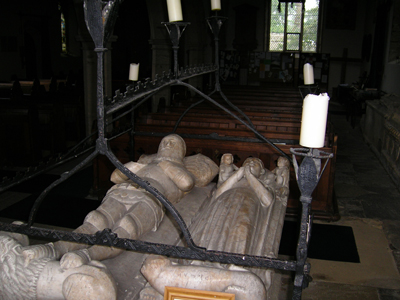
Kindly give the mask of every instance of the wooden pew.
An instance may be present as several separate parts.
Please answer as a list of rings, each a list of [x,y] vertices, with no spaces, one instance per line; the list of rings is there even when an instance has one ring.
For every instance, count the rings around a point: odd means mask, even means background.
[[[294,120],[301,120],[302,111],[298,110],[291,110],[293,111],[285,110],[270,110],[260,107],[262,108],[250,107],[248,106],[241,109],[241,111],[249,117],[268,117],[274,119],[279,119],[284,118]],[[221,115],[227,115],[227,112],[221,112],[221,109],[215,106],[214,107],[208,106],[196,106],[195,108],[188,112],[188,115]],[[167,107],[162,111],[163,113],[183,115],[181,114],[186,111],[187,107],[179,106],[177,107]],[[231,111],[235,114],[243,118],[241,114],[236,111]],[[145,117],[148,114],[144,114]],[[143,116],[142,114],[138,116]]]
[[[255,106],[262,107],[263,105],[270,106],[276,106],[281,104],[284,106],[288,106],[292,105],[294,109],[294,107],[301,107],[303,102],[301,98],[291,98],[275,96],[261,95],[238,95],[234,94],[234,95],[225,96],[233,103],[245,103],[251,106]],[[222,96],[218,93],[217,93],[210,96],[210,98],[218,102],[223,103],[225,102]],[[182,106],[182,104],[187,103],[191,101],[195,102],[197,100],[203,99],[196,96],[188,99],[189,101],[180,102]]]
[[[208,135],[217,133],[219,136],[234,137],[251,138],[255,138],[255,134],[251,131],[247,129],[236,128],[232,129],[228,128],[219,128],[184,126],[179,126],[176,132],[179,134],[184,133],[188,134],[203,135]],[[294,145],[299,139],[299,133],[295,132],[285,131],[280,132],[276,131],[260,130],[259,131],[262,135],[268,139],[280,140],[289,142],[290,140]],[[156,132],[167,133],[172,132],[174,127],[173,125],[144,124],[136,124],[135,128],[135,132],[149,132],[158,133]]]
[[[269,94],[260,94],[234,93],[236,94],[229,95],[225,95],[229,100],[233,102],[239,100],[246,100],[265,101],[283,102],[298,103],[302,103],[302,100],[300,96],[285,96]],[[222,99],[222,95],[216,94],[211,97],[217,99]]]
[[[195,115],[191,114],[184,117],[180,122],[180,126],[193,127],[219,128],[240,129],[248,128],[243,123],[229,115],[224,116],[218,115]],[[265,117],[249,117],[256,130],[280,131],[287,132],[293,132],[300,133],[300,128],[301,124],[298,120],[278,119],[272,119]],[[180,116],[176,114],[169,113],[169,114],[152,113],[141,119],[140,123],[148,124],[167,125],[174,126],[177,122]]]

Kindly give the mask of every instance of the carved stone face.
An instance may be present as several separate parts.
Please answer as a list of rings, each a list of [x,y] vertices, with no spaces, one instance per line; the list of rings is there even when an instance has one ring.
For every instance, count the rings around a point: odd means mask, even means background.
[[[250,171],[255,177],[259,177],[263,172],[263,166],[260,160],[256,158],[249,158],[244,162],[243,166],[249,165],[250,167]]]
[[[280,167],[289,166],[290,164],[289,165],[289,160],[287,160],[287,159],[283,157],[279,157],[277,161],[277,166]]]
[[[186,153],[186,147],[185,143],[183,139],[177,135],[173,134],[172,134],[165,137],[164,137],[160,143],[158,151],[158,157],[161,158],[169,158],[181,160],[183,159]]]
[[[233,155],[231,154],[224,154],[222,158],[223,165],[224,164],[225,164],[229,165],[233,163]]]

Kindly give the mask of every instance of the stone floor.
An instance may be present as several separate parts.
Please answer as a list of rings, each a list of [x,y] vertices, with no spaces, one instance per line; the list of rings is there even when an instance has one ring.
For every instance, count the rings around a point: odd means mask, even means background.
[[[302,299],[311,300],[348,299],[359,300],[389,300],[400,299],[400,193],[375,155],[364,141],[361,127],[357,124],[353,127],[346,119],[345,115],[330,115],[338,137],[338,148],[334,188],[336,194],[341,220],[333,223],[349,225],[353,228],[360,257],[361,264],[334,262],[310,259],[312,281],[308,288],[304,290]],[[283,282],[280,300],[290,299],[291,278],[286,275],[282,277]]]

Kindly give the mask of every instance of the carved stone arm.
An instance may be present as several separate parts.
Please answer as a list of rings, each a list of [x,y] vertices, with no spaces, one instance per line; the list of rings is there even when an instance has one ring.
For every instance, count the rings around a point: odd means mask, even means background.
[[[215,198],[218,198],[221,194],[230,189],[241,179],[243,178],[244,174],[244,169],[245,168],[241,167],[224,182],[217,190],[215,194]]]
[[[119,169],[117,169],[112,172],[110,180],[114,183],[117,184],[125,182],[128,180],[128,177],[122,173]],[[124,165],[124,166],[128,168],[131,172],[136,173],[146,165],[134,162],[129,162]]]
[[[272,202],[274,198],[274,196],[271,192],[271,191],[266,188],[250,171],[250,168],[245,168],[245,170],[244,170],[247,181],[252,188],[255,192],[261,203],[264,207],[268,207]]]
[[[176,184],[179,189],[185,192],[190,191],[194,186],[195,181],[193,176],[188,170],[187,171],[183,165],[179,165],[174,163],[170,161],[161,161],[158,165],[172,181]]]

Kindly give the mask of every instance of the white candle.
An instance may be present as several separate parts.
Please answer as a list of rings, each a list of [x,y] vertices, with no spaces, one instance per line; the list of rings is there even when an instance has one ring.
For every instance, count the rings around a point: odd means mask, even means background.
[[[130,66],[129,76],[129,80],[133,81],[137,81],[138,79],[139,69],[139,65],[141,64],[137,63],[139,64],[133,63],[131,63]]]
[[[303,68],[303,72],[304,82],[305,85],[309,85],[314,84],[314,77],[313,66],[311,64],[307,63],[306,63]]]
[[[221,10],[221,1],[219,0],[211,0],[211,10]]]
[[[168,14],[169,18],[169,22],[183,21],[182,13],[181,4],[180,0],[167,0]]]
[[[305,98],[303,102],[302,118],[301,123],[301,127],[300,140],[299,144],[305,147],[312,148],[319,148],[324,146],[327,119],[329,99],[330,99],[327,93],[318,95],[308,94]]]

